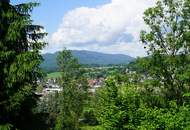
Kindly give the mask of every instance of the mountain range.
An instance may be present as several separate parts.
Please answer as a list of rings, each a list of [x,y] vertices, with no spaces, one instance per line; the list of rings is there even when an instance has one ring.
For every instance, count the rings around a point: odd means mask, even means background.
[[[126,64],[130,63],[130,62],[135,60],[136,59],[127,55],[119,54],[108,54],[96,52],[91,51],[77,50],[71,50],[72,55],[76,58],[77,58],[80,64],[89,65],[89,66],[94,65],[102,66],[111,65],[109,64],[113,65]],[[41,63],[41,68],[47,71],[56,71],[58,68],[56,61],[56,58],[58,54],[58,52],[54,52],[56,53],[47,53],[42,55],[44,60],[42,64]]]

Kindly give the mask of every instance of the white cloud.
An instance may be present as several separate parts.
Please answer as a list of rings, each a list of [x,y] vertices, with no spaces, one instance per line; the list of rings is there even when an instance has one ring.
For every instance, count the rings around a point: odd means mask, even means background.
[[[68,12],[63,18],[63,20],[60,26],[56,32],[51,36],[50,40],[50,44],[48,48],[54,50],[54,51],[59,50],[64,47],[66,47],[70,49],[74,48],[75,49],[85,49],[95,51],[99,51],[111,53],[121,53],[128,54],[132,56],[140,56],[144,55],[144,51],[142,45],[138,44],[139,40],[139,33],[145,26],[142,18],[144,10],[149,7],[153,4],[153,0],[112,0],[111,3],[93,8],[83,7],[77,8]]]

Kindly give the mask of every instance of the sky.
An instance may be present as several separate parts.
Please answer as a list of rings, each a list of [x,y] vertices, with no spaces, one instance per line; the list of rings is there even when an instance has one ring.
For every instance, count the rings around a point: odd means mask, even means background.
[[[46,39],[48,42],[48,46],[46,46],[42,52],[45,53],[52,53],[63,49],[64,48],[75,50],[87,50],[115,54],[124,54],[129,55],[135,57],[139,56],[141,57],[146,55],[145,51],[142,44],[139,39],[139,34],[141,30],[147,29],[147,27],[142,19],[144,10],[154,5],[154,0],[12,0],[11,3],[13,4],[17,4],[25,2],[34,2],[36,1],[40,3],[39,7],[35,8],[32,14],[32,18],[35,24],[39,24],[45,27],[45,31],[49,34]]]

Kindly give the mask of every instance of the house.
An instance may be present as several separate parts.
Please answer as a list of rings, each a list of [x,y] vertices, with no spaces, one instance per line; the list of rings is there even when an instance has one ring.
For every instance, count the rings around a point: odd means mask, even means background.
[[[105,79],[103,78],[98,78],[96,79],[89,79],[88,82],[88,87],[89,85],[88,91],[90,95],[92,95],[97,91],[95,90],[103,86]]]

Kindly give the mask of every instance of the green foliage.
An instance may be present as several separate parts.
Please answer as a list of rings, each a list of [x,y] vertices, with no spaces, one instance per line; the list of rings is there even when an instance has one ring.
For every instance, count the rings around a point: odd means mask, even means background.
[[[35,109],[35,113],[40,114],[41,114],[41,117],[43,117],[41,121],[42,121],[46,128],[42,128],[45,130],[46,129],[51,129],[55,128],[56,122],[56,120],[60,111],[59,106],[60,108],[60,103],[59,99],[60,95],[59,93],[53,93],[51,94],[52,93],[48,94],[49,95],[43,97],[39,102],[38,100],[38,105]],[[39,125],[38,128],[40,128]]]
[[[142,114],[141,121],[140,125],[136,128],[141,129],[180,129],[188,129],[190,124],[189,123],[189,106],[182,106],[178,108],[176,103],[177,102],[174,101],[170,102],[169,109],[155,108],[150,108],[142,107],[137,111],[140,112]]]
[[[125,129],[125,123],[127,123],[130,119],[128,114],[129,106],[127,105],[131,104],[130,107],[131,107],[130,112],[135,111],[135,109],[133,109],[137,104],[138,106],[138,101],[136,101],[135,95],[128,95],[128,88],[129,90],[127,83],[125,87],[121,87],[121,79],[119,84],[117,76],[116,78],[112,77],[106,81],[106,85],[101,89],[98,92],[96,96],[95,110],[96,112],[97,118],[100,124],[102,125],[104,129],[109,129],[107,130],[114,129],[116,130],[121,129],[119,130]],[[126,94],[129,98],[126,99],[126,95],[125,97]],[[124,82],[126,82],[125,79]]]
[[[47,76],[48,79],[52,78],[56,79],[54,78],[59,78],[63,75],[62,74],[61,72],[51,72],[53,73],[48,73]]]
[[[155,7],[150,8],[145,11],[144,16],[144,22],[149,26],[149,31],[141,31],[141,40],[145,45],[148,50],[148,52],[151,56],[149,64],[149,73],[151,77],[159,81],[164,87],[164,91],[165,95],[169,100],[173,100],[177,99],[179,105],[183,103],[183,95],[187,90],[189,85],[190,77],[190,59],[189,55],[190,53],[189,49],[190,45],[189,43],[190,35],[190,27],[189,29],[190,21],[189,17],[190,13],[190,0],[159,0]]]
[[[105,130],[100,126],[84,126],[80,128],[82,129],[80,130]]]
[[[0,120],[0,124],[12,124],[13,129],[19,128],[20,129],[30,129],[30,125],[33,123],[29,123],[33,115],[31,110],[34,106],[36,101],[36,97],[34,93],[37,86],[37,81],[42,75],[39,66],[41,62],[42,58],[40,54],[40,50],[44,47],[46,43],[41,40],[45,34],[39,31],[44,28],[38,25],[33,25],[30,16],[31,12],[34,7],[38,5],[37,3],[31,3],[16,5],[12,5],[7,2],[0,1],[0,62]]]
[[[0,130],[11,130],[12,127],[14,127],[10,124],[6,124],[4,125],[0,125]]]
[[[135,71],[135,72],[147,75],[148,71],[147,72],[149,65],[149,59],[151,58],[147,57],[143,57],[145,58],[138,58],[134,61],[128,64],[127,67],[129,71]]]
[[[95,113],[93,109],[91,109],[87,111],[84,111],[83,118],[84,118],[82,122],[81,120],[81,125],[82,123],[87,124],[93,126],[98,125],[98,122],[96,118]]]
[[[83,109],[84,100],[86,96],[86,88],[87,83],[84,77],[83,76],[83,72],[80,68],[80,66],[76,58],[73,57],[70,51],[66,50],[65,50],[61,52],[60,52],[57,58],[58,64],[62,73],[62,78],[60,82],[61,82],[61,87],[63,87],[63,91],[61,93],[59,100],[60,100],[60,104],[59,108],[60,110],[55,129],[58,130],[63,130],[61,129],[68,130],[77,130],[80,128],[79,125],[79,119],[82,113]]]
[[[190,107],[187,105],[178,106],[176,101],[169,101],[167,107],[163,107],[161,104],[159,108],[152,105],[160,98],[158,94],[156,99],[149,92],[149,99],[150,101],[151,98],[152,102],[148,101],[145,97],[147,97],[146,93],[142,93],[142,88],[134,85],[125,80],[121,85],[118,81],[116,76],[115,78],[112,77],[111,79],[107,80],[106,84],[103,88],[99,90],[96,96],[95,105],[95,110],[97,118],[101,126],[106,130],[125,130],[130,129],[134,130],[138,129],[139,130],[150,129],[154,130],[161,129],[188,129],[190,125],[189,122],[190,118],[189,113]]]

